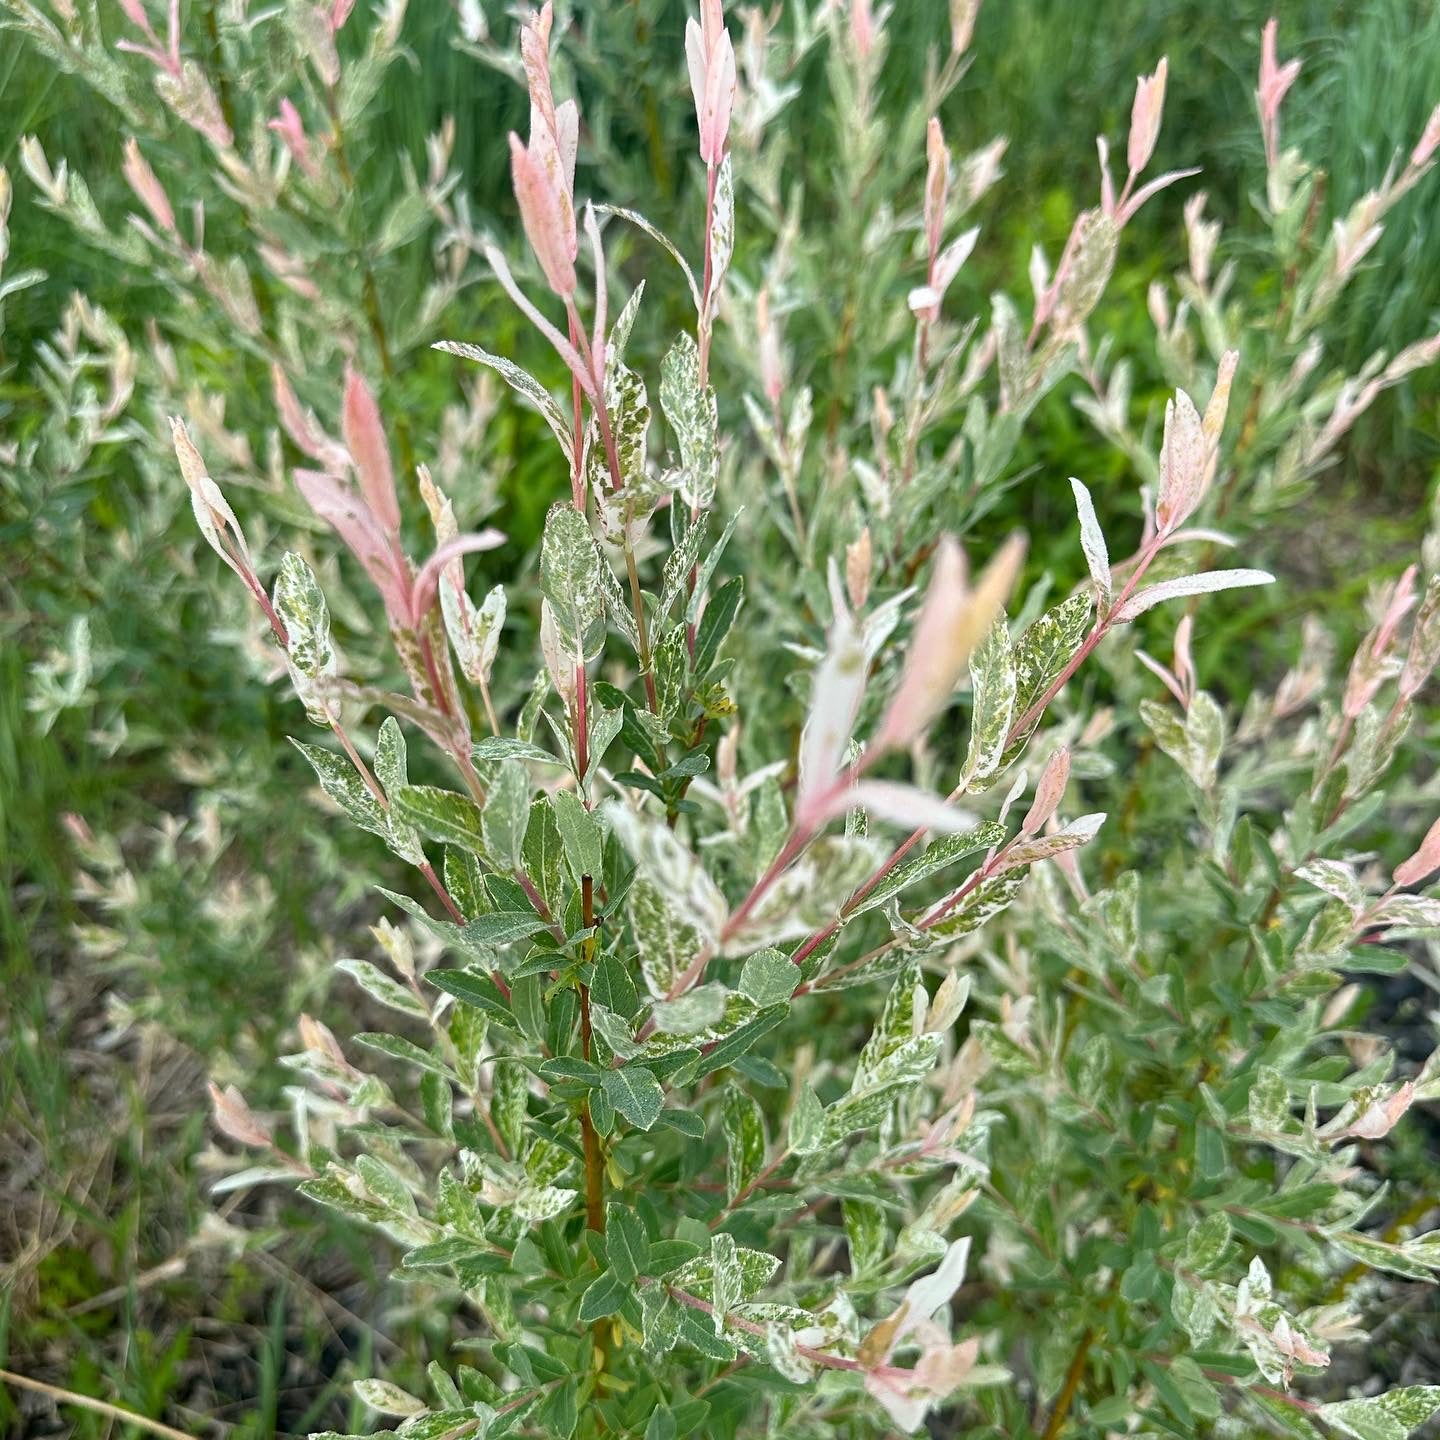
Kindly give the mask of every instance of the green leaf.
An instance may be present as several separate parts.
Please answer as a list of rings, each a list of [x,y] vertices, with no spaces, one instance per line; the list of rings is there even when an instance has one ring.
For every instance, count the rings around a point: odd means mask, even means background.
[[[580,1300],[578,1319],[583,1323],[590,1323],[616,1313],[624,1303],[629,1294],[629,1286],[613,1269],[605,1272],[595,1279],[585,1291]]]
[[[564,881],[565,864],[563,843],[548,799],[540,795],[531,804],[522,852],[523,868],[552,914],[562,914],[565,900]]]
[[[725,584],[709,601],[702,615],[697,632],[693,661],[694,675],[702,677],[708,674],[718,655],[719,650],[735,619],[743,599],[744,587],[743,577],[736,576]]]
[[[788,1002],[801,979],[800,970],[789,958],[772,948],[757,952],[745,961],[739,983],[739,990],[762,1009]]]
[[[663,1107],[663,1092],[659,1082],[651,1071],[640,1065],[632,1065],[604,1070],[601,1079],[601,1086],[614,1108],[633,1125],[642,1130],[649,1130],[655,1123]]]
[[[499,989],[488,975],[469,970],[431,969],[424,977],[427,982],[513,1028],[514,1018]]]
[[[656,1277],[665,1277],[681,1267],[690,1263],[701,1253],[700,1247],[692,1242],[676,1239],[655,1241],[650,1245],[645,1272]]]
[[[566,860],[576,884],[580,883],[582,876],[600,877],[602,870],[602,838],[598,824],[579,798],[571,791],[557,791],[551,798],[555,821],[563,843]]]
[[[645,1232],[645,1227],[633,1210],[626,1206],[612,1202],[607,1206],[606,1235],[606,1251],[611,1269],[626,1285],[630,1284],[640,1275],[649,1273],[651,1246]]]
[[[633,981],[618,957],[607,953],[596,962],[590,985],[591,1000],[607,1008],[628,1021],[634,1019],[640,1008],[639,996]]]
[[[497,869],[518,870],[522,867],[524,842],[530,819],[530,781],[522,762],[512,758],[501,762],[488,788],[485,807],[480,813],[483,839],[486,854]]]
[[[481,809],[469,797],[437,787],[405,785],[397,788],[390,798],[393,809],[401,819],[431,838],[455,846],[482,857],[487,855],[483,834]]]
[[[478,917],[465,926],[465,935],[478,943],[488,945],[501,945],[527,938],[548,928],[546,922],[532,911],[496,911]]]

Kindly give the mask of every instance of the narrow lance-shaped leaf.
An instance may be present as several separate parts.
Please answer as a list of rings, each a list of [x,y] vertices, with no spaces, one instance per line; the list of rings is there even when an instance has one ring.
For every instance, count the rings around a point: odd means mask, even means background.
[[[1117,622],[1129,622],[1156,605],[1172,599],[1238,588],[1273,584],[1275,577],[1267,572],[1251,569],[1231,569],[1175,578],[1143,589],[1134,594],[1116,613]]]
[[[1011,536],[987,567],[972,591],[967,582],[965,558],[955,540],[943,536],[936,552],[931,583],[914,630],[901,677],[873,743],[876,749],[903,748],[923,733],[951,697],[971,654],[999,615],[1015,583],[1025,551],[1024,538]]]
[[[1112,594],[1111,567],[1106,544],[1089,490],[1077,479],[1072,476],[1070,483],[1073,490],[1080,522],[1082,546],[1091,577],[1101,602],[1108,605]]]
[[[675,435],[684,473],[681,492],[692,506],[707,508],[713,499],[719,470],[718,423],[715,393],[709,385],[701,386],[698,349],[692,336],[682,333],[662,359],[659,395],[661,407]]]

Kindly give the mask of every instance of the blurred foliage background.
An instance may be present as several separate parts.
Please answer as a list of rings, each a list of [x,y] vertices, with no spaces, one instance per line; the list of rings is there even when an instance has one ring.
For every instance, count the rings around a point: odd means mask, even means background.
[[[65,470],[7,467],[0,478],[0,1294],[0,1363],[150,1414],[211,1415],[233,1435],[262,1436],[346,1423],[340,1357],[414,1344],[437,1322],[394,1299],[386,1339],[370,1327],[377,1297],[363,1247],[307,1207],[272,1245],[232,1247],[204,1192],[204,1077],[244,1074],[253,1100],[279,1096],[284,1031],[305,1007],[323,1015],[351,1001],[324,993],[325,958],[362,942],[375,854],[350,832],[302,823],[313,802],[284,737],[297,726],[292,704],[215,638],[247,616],[215,605],[216,567],[197,551],[183,486],[117,432]],[[1170,92],[1156,169],[1200,164],[1212,214],[1231,222],[1250,207],[1260,145],[1252,95],[1259,28],[1272,6],[1247,0],[990,0],[981,13],[972,67],[943,113],[947,138],[962,151],[1004,134],[1011,142],[982,248],[955,288],[962,309],[981,310],[991,289],[1022,274],[1037,239],[1054,255],[1097,184],[1092,135],[1124,131],[1135,76],[1169,55]],[[82,291],[142,346],[148,318],[187,351],[186,372],[226,376],[232,413],[270,408],[266,366],[245,361],[239,395],[224,336],[195,329],[172,287],[100,252],[39,204],[16,159],[26,134],[88,178],[100,214],[117,219],[135,206],[120,169],[133,118],[14,29],[0,43],[0,160],[16,183],[8,273],[41,268],[48,278],[7,298],[0,338],[0,444],[20,454],[53,419],[54,341],[73,292]],[[1282,44],[1305,65],[1285,113],[1286,139],[1323,164],[1335,207],[1355,201],[1422,129],[1440,74],[1440,8],[1410,0],[1283,0]],[[578,189],[642,209],[693,254],[699,215],[680,0],[608,0],[588,6],[560,55],[586,118]],[[1440,399],[1424,371],[1365,416],[1317,503],[1285,514],[1254,561],[1284,569],[1290,619],[1322,596],[1363,624],[1360,597],[1414,547],[1440,455]],[[524,122],[524,91],[462,33],[479,13],[507,40],[514,22],[499,6],[456,9],[414,2],[401,32],[408,59],[386,72],[355,165],[361,194],[383,210],[446,116],[455,118],[454,161],[477,221],[515,234],[504,134]],[[1354,369],[1376,348],[1393,349],[1440,321],[1440,237],[1433,188],[1420,187],[1396,211],[1328,338],[1336,357]],[[547,505],[565,486],[533,416],[503,405],[484,437],[509,564],[526,555]],[[1134,222],[1096,325],[1133,353],[1149,353],[1146,286],[1181,263],[1179,200],[1163,196]],[[1077,415],[1061,387],[1029,424],[1018,470],[1089,477],[1098,501],[1134,508],[1122,461]],[[463,288],[442,315],[441,330],[557,374],[488,283]],[[455,393],[455,363],[417,348],[386,385],[385,408],[418,435],[434,433]],[[817,122],[828,93],[802,70],[787,118],[794,164],[813,177],[804,224],[823,230],[834,132]],[[1036,565],[1076,578],[1069,500],[1053,514],[1040,486],[1008,490],[999,519],[1030,530]],[[897,0],[884,85],[897,97],[913,89],[944,23],[938,3]],[[1246,665],[1269,674],[1274,599],[1262,597],[1227,626],[1230,695],[1246,693]],[[197,137],[173,124],[145,138],[178,169],[210,164]],[[405,289],[423,246],[399,247],[376,263],[381,296]],[[682,290],[670,282],[652,286],[648,359]],[[825,327],[799,316],[786,333],[800,364]],[[34,1421],[0,1385],[0,1429],[23,1434]],[[117,1433],[110,1420],[66,1411],[79,1437]],[[183,6],[186,36],[203,35],[206,0]],[[653,252],[629,247],[631,279],[654,270]],[[106,33],[125,33],[117,5],[99,11]],[[743,202],[737,270],[746,270]]]

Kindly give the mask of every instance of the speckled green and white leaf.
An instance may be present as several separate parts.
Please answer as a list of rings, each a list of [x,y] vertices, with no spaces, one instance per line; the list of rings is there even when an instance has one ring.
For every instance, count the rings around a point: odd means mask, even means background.
[[[1177,1276],[1174,1282],[1171,1305],[1172,1314],[1196,1347],[1203,1347],[1214,1333],[1220,1319],[1220,1306],[1210,1285],[1195,1286]]]
[[[779,1258],[764,1252],[737,1245],[734,1254],[734,1262],[739,1272],[739,1300],[747,1300],[766,1286],[780,1266]],[[713,1252],[695,1257],[668,1277],[668,1283],[673,1287],[715,1304],[714,1291],[715,1266]]]
[[[439,587],[441,606],[446,632],[463,673],[473,685],[487,684],[496,657],[507,610],[506,594],[503,586],[497,585],[490,590],[481,606],[477,610],[466,593],[443,581]]]
[[[968,749],[959,784],[967,791],[983,790],[995,774],[1005,747],[1005,741],[1014,718],[1018,681],[1006,619],[1002,613],[970,656],[969,666],[972,684],[971,729]]]
[[[642,1048],[635,1042],[632,1024],[617,1013],[592,999],[590,1009],[591,1023],[595,1032],[615,1056],[623,1061],[634,1058]]]
[[[659,1000],[651,1009],[655,1029],[662,1035],[690,1037],[703,1036],[709,1039],[723,1022],[731,993],[718,981],[694,987],[672,1000]]]
[[[1403,1440],[1440,1409],[1440,1386],[1427,1385],[1403,1387],[1378,1396],[1322,1405],[1318,1412],[1319,1418],[1334,1429],[1357,1440]]]
[[[299,555],[289,551],[283,558],[273,587],[273,604],[286,629],[290,664],[305,678],[312,679],[335,670],[335,657],[330,638],[330,618],[326,601],[312,570]]]
[[[1014,645],[1013,655],[1017,678],[1014,712],[1016,719],[1024,715],[1061,673],[1083,643],[1089,627],[1094,600],[1089,591],[1081,591],[1048,610],[1029,626]],[[1006,759],[1017,753],[1034,725],[1007,750]]]
[[[663,1107],[663,1092],[657,1079],[651,1071],[638,1064],[629,1064],[617,1069],[606,1069],[601,1076],[601,1086],[613,1107],[633,1125],[642,1130],[649,1130],[655,1123]]]
[[[1117,611],[1116,620],[1121,623],[1130,621],[1154,606],[1172,599],[1217,592],[1230,589],[1263,586],[1274,583],[1275,577],[1267,572],[1253,569],[1230,569],[1174,578],[1138,591]]]
[[[1417,1258],[1403,1247],[1351,1231],[1330,1235],[1330,1242],[1345,1255],[1371,1269],[1382,1270],[1412,1280],[1437,1283],[1436,1262]]]
[[[400,1012],[417,1018],[428,1019],[430,1013],[409,989],[371,963],[360,959],[345,959],[337,962],[336,968],[349,975],[376,1001]]]
[[[621,488],[632,497],[642,494],[646,487],[647,442],[651,413],[646,386],[640,375],[617,360],[607,358],[606,401],[619,470]],[[590,487],[599,495],[613,488],[608,454],[604,443],[593,443],[588,447],[586,460]],[[620,539],[618,531],[610,538]]]
[[[731,155],[727,150],[716,176],[716,184],[710,231],[711,265],[710,309],[713,315],[717,307],[716,301],[729,268],[735,244],[735,204]]]
[[[663,1286],[651,1285],[641,1291],[642,1336],[646,1352],[652,1355],[664,1355],[674,1348],[679,1339],[682,1310]]]
[[[1440,898],[1416,895],[1398,894],[1383,900],[1372,913],[1371,921],[1376,924],[1425,930],[1440,927]]]
[[[931,934],[940,941],[949,942],[973,932],[1010,906],[1025,878],[1024,869],[993,877],[979,885],[951,914],[931,928]]]
[[[652,1011],[658,1033],[647,1043],[643,1053],[648,1059],[670,1054],[680,1049],[710,1048],[740,1032],[763,1015],[783,1016],[784,1010],[774,1006],[770,1012],[761,1011],[745,996],[737,992],[727,992],[719,983],[697,987],[674,1002],[657,1002]],[[668,1024],[681,1027],[672,1032],[665,1029]]]
[[[636,318],[645,292],[646,282],[641,280],[612,324],[609,335],[606,340],[605,355],[607,367],[607,374],[612,359],[617,363],[623,361]]]
[[[698,860],[666,826],[634,812],[623,802],[615,799],[604,806],[600,815],[634,861],[640,877],[662,895],[666,904],[692,924],[704,944],[717,942],[727,915],[725,898]]]
[[[291,743],[302,753],[313,769],[322,788],[352,822],[383,839],[389,838],[385,812],[348,760],[327,750],[292,739]]]
[[[764,1164],[766,1147],[763,1114],[757,1102],[736,1085],[726,1087],[722,1104],[722,1124],[726,1142],[726,1168],[728,1197],[732,1200],[758,1175]]]
[[[1006,837],[1006,828],[997,821],[988,821],[965,833],[942,836],[931,842],[920,856],[896,867],[848,913],[850,919],[878,907],[909,886],[937,873],[965,856],[987,850],[1003,842]]]
[[[691,505],[706,508],[713,501],[719,466],[718,433],[718,412],[713,388],[700,383],[698,350],[692,336],[682,333],[662,359],[659,396],[661,407],[675,435],[685,475],[681,493]]]
[[[1085,845],[1098,833],[1106,817],[1101,812],[1080,817],[1053,833],[1037,836],[1018,843],[997,860],[994,874],[996,878],[1014,870],[1031,865]]]
[[[465,342],[443,341],[435,344],[433,348],[481,363],[494,370],[515,391],[534,406],[546,421],[570,464],[574,463],[573,439],[570,422],[556,400],[533,376],[510,360]]]
[[[368,1049],[381,1053],[421,1070],[430,1072],[452,1081],[457,1079],[454,1071],[445,1061],[432,1052],[402,1037],[380,1032],[359,1032],[354,1037],[356,1042]]]
[[[789,1118],[787,1134],[788,1148],[797,1155],[807,1155],[825,1148],[825,1107],[810,1084],[802,1085]]]
[[[554,612],[556,624],[577,650],[604,614],[601,574],[602,564],[587,522],[568,501],[557,501],[547,514],[541,546],[540,583],[542,593]]]
[[[404,785],[397,787],[391,798],[392,807],[399,819],[433,839],[457,846],[477,856],[486,856],[481,809],[469,797],[437,787]]]
[[[1072,476],[1070,483],[1075,497],[1080,527],[1082,548],[1100,603],[1106,605],[1110,602],[1112,590],[1111,569],[1108,550],[1089,490],[1081,481]]]
[[[695,624],[699,621],[702,607],[710,593],[710,583],[721,558],[724,554],[745,507],[737,507],[719,537],[700,563],[696,571],[696,580],[687,605],[686,616],[688,623]],[[701,524],[691,528],[703,535],[706,526]]]
[[[1225,1211],[1216,1209],[1186,1232],[1182,1257],[1183,1268],[1191,1275],[1203,1275],[1219,1266],[1226,1254],[1230,1243],[1231,1227]]]
[[[660,604],[658,608],[661,615],[668,614],[675,601],[686,589],[691,574],[699,564],[706,537],[706,528],[702,523],[689,526],[678,544],[674,546],[666,556],[662,569]],[[733,518],[722,539],[727,538],[733,526]]]
[[[627,910],[638,951],[642,974],[647,988],[654,998],[663,998],[699,951],[701,943],[699,931],[683,919],[666,903],[659,890],[647,881],[638,880],[629,892]]]
[[[1291,1117],[1289,1091],[1284,1076],[1273,1067],[1261,1065],[1248,1094],[1248,1111],[1250,1128],[1258,1134],[1279,1133],[1287,1127]]]
[[[354,1381],[353,1388],[364,1404],[382,1414],[405,1417],[421,1414],[428,1410],[425,1402],[390,1382],[378,1379],[364,1379]]]
[[[788,1002],[801,978],[799,968],[787,957],[772,948],[757,952],[746,959],[739,982],[739,990],[757,1006],[761,1008]]]
[[[993,1064],[1004,1073],[1017,1076],[1032,1076],[1040,1073],[1041,1063],[1038,1057],[996,1022],[984,1020],[971,1021],[971,1034],[980,1041]]]
[[[1368,908],[1370,899],[1357,877],[1353,866],[1342,861],[1317,859],[1298,866],[1294,872],[1295,876],[1340,901],[1356,915]]]
[[[697,314],[701,305],[701,298],[694,274],[684,256],[668,237],[641,214],[631,209],[604,204],[595,205],[597,215],[609,214],[625,220],[639,229],[660,244],[676,262],[685,276]]]

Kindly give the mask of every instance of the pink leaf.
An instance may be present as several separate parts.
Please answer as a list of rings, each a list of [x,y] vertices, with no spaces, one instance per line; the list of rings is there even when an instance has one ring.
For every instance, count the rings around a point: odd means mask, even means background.
[[[400,513],[387,441],[373,394],[360,375],[347,365],[345,374],[342,428],[346,444],[354,461],[362,497],[377,521],[390,536],[397,536],[400,528]]]
[[[1132,177],[1139,174],[1152,158],[1157,141],[1162,119],[1169,62],[1163,56],[1153,75],[1139,77],[1133,104],[1127,150],[1127,164]]]
[[[313,512],[332,527],[355,556],[381,594],[388,615],[394,624],[408,629],[410,621],[409,577],[402,572],[391,542],[370,510],[353,490],[335,477],[311,470],[297,469],[294,473],[297,486]]]
[[[1035,797],[1021,825],[1022,832],[1033,835],[1041,831],[1060,805],[1068,782],[1071,766],[1071,756],[1068,747],[1062,747],[1052,754],[1037,785]]]
[[[1393,879],[1397,886],[1410,886],[1420,883],[1440,868],[1440,819],[1436,819],[1418,849],[1395,869]]]
[[[573,209],[561,186],[558,153],[553,173],[543,161],[543,148],[533,140],[529,150],[512,131],[509,138],[514,189],[526,235],[550,287],[563,299],[572,297],[578,284],[574,264],[576,245]]]
[[[463,555],[493,549],[503,544],[506,538],[503,532],[491,528],[482,531],[458,536],[440,545],[420,569],[411,588],[411,606],[414,624],[418,624],[429,610],[437,595],[440,576],[449,562]]]
[[[970,653],[989,630],[1013,588],[1025,550],[1023,536],[1011,536],[972,589],[968,584],[964,554],[951,536],[942,537],[937,548],[930,586],[914,629],[903,672],[873,743],[877,750],[902,748],[921,735],[948,701],[965,670]]]
[[[944,834],[956,834],[972,829],[977,822],[973,814],[958,809],[932,793],[904,783],[875,780],[862,780],[840,794],[829,808],[829,816],[841,814],[850,808],[861,807],[876,818],[911,829],[925,829]]]

